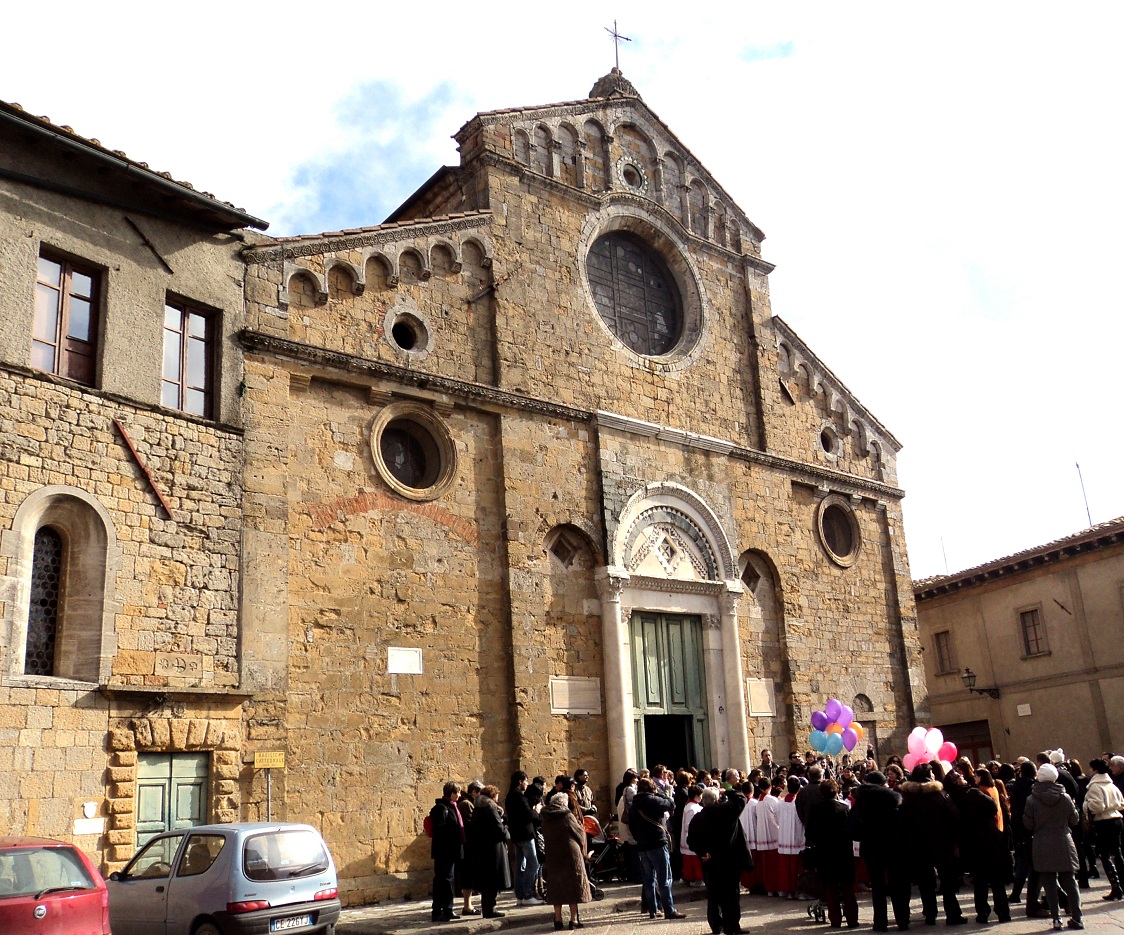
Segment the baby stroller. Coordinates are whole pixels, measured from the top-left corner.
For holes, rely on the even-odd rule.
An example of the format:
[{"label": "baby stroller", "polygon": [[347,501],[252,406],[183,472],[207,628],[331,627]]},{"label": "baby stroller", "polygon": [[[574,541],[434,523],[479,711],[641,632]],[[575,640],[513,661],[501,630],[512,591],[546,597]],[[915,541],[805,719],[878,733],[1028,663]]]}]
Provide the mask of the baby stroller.
[{"label": "baby stroller", "polygon": [[622,855],[619,838],[607,828],[604,831],[595,816],[586,815],[583,820],[589,846],[586,859],[586,872],[590,882],[591,894],[594,900],[604,899],[604,891],[596,885],[600,882],[610,882],[615,879],[622,879],[621,867]]}]

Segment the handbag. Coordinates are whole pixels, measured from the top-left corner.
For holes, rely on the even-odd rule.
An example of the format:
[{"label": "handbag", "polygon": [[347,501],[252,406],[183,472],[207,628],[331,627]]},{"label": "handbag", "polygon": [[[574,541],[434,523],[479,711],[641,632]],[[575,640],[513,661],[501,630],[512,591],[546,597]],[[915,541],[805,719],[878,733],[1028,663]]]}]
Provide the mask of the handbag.
[{"label": "handbag", "polygon": [[753,857],[748,845],[743,826],[739,820],[735,820],[734,827],[730,842],[730,852],[734,865],[742,872],[752,872],[755,865]]}]

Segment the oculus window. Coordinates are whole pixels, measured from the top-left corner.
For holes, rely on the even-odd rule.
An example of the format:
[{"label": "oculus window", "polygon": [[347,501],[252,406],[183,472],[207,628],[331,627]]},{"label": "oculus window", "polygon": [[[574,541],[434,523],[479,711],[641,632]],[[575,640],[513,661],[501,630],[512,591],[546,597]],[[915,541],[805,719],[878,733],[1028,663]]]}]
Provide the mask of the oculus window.
[{"label": "oculus window", "polygon": [[659,356],[672,351],[679,342],[683,329],[683,304],[676,281],[662,256],[640,237],[625,231],[613,231],[597,239],[587,254],[587,273],[597,310],[612,332],[631,350],[640,355]]},{"label": "oculus window", "polygon": [[832,495],[821,501],[816,513],[816,527],[821,544],[833,562],[841,566],[846,567],[854,563],[862,544],[861,534],[857,518],[846,499],[837,495]]},{"label": "oculus window", "polygon": [[404,402],[388,405],[373,421],[371,433],[371,450],[376,470],[387,485],[401,496],[415,500],[432,500],[446,493],[456,476],[456,452],[450,433],[442,420],[429,408],[421,404]]}]

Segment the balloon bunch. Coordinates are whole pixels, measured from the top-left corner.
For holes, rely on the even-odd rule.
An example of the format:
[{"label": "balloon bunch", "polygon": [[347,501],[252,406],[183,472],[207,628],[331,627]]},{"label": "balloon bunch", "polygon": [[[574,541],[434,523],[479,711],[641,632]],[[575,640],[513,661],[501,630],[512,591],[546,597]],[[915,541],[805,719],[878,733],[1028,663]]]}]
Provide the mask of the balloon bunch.
[{"label": "balloon bunch", "polygon": [[863,728],[854,718],[854,712],[851,707],[842,704],[836,698],[830,698],[822,711],[816,711],[810,716],[812,730],[809,736],[809,743],[814,751],[834,756],[843,750],[852,751],[863,736]]},{"label": "balloon bunch", "polygon": [[915,766],[935,759],[940,761],[946,773],[951,768],[957,757],[958,751],[955,744],[944,740],[942,732],[938,729],[918,726],[913,729],[908,738],[908,752],[902,759],[904,768],[911,772]]}]

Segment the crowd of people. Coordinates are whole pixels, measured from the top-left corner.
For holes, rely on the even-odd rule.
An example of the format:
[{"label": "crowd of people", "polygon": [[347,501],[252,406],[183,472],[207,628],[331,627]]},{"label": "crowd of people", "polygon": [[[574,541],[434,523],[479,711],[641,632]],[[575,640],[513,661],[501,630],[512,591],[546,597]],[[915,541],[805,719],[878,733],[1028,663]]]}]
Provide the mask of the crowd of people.
[{"label": "crowd of people", "polygon": [[[1053,927],[1083,929],[1081,893],[1099,873],[1098,858],[1110,888],[1103,900],[1123,900],[1124,757],[1105,754],[1085,767],[1058,750],[1008,763],[919,763],[908,774],[896,756],[879,768],[869,747],[866,757],[832,759],[816,753],[790,754],[787,764],[775,763],[768,749],[750,772],[698,768],[627,770],[608,805],[609,837],[620,845],[628,879],[642,883],[641,908],[651,918],[683,919],[673,900],[673,879],[707,889],[707,920],[713,934],[740,935],[742,891],[792,900],[818,898],[831,927],[858,927],[857,888],[870,887],[874,930],[909,929],[913,887],[917,887],[924,924],[965,925],[960,893],[969,877],[976,922],[1010,922],[1012,907],[1025,900],[1025,916],[1049,918]],[[434,867],[433,921],[455,920],[455,892],[462,895],[461,915],[497,916],[496,893],[513,885],[518,906],[542,905],[540,878],[554,910],[554,928],[563,929],[563,908],[569,906],[569,928],[581,928],[579,905],[591,899],[587,864],[590,842],[583,818],[598,813],[587,770],[558,776],[549,790],[544,779],[516,771],[501,806],[498,788],[470,782],[463,798],[458,783],[448,783],[431,813]],[[473,892],[480,893],[480,910],[472,907]]]}]

